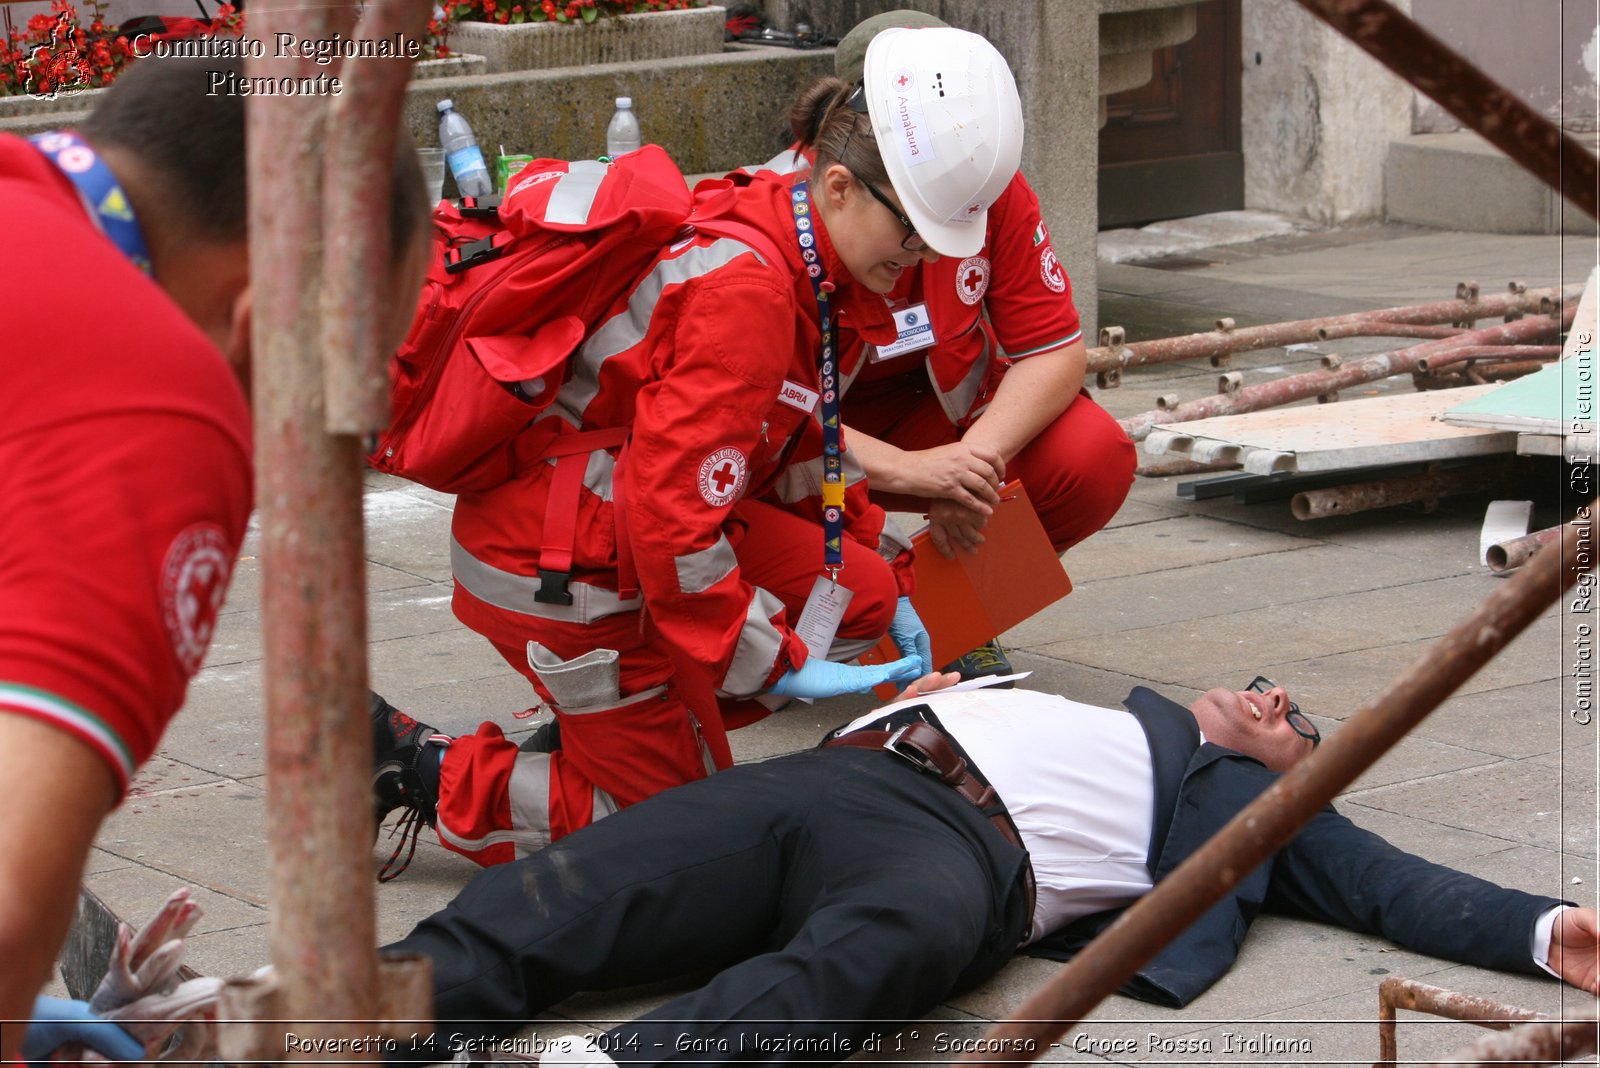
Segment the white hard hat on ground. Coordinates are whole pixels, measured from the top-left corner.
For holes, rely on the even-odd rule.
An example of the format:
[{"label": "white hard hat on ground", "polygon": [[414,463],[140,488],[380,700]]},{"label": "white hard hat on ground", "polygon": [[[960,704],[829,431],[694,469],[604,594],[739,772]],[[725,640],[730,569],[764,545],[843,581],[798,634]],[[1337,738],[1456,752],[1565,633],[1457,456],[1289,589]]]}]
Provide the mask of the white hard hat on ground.
[{"label": "white hard hat on ground", "polygon": [[868,112],[887,173],[906,213],[929,246],[944,256],[974,255],[983,245],[987,209],[1011,181],[1020,163],[1024,124],[1019,97],[1008,64],[990,42],[975,33],[948,28],[890,29],[877,34],[867,47],[862,84]]}]

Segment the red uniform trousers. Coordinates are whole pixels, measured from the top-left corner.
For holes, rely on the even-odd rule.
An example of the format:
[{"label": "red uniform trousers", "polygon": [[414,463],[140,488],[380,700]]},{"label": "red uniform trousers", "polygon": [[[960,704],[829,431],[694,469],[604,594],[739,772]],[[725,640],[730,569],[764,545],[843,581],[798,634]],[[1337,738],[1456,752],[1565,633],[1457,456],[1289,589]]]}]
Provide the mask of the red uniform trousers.
[{"label": "red uniform trousers", "polygon": [[[622,699],[613,706],[577,710],[559,708],[529,663],[527,648],[490,639],[511,666],[526,676],[560,721],[560,749],[552,754],[520,752],[494,723],[484,723],[474,735],[455,739],[445,751],[441,769],[437,829],[443,844],[483,865],[502,863],[533,851],[613,811],[717,770],[682,691],[673,658],[642,612],[624,612],[588,623],[563,622],[505,611],[505,617],[563,662],[600,649],[617,649]],[[734,506],[726,531],[745,580],[780,598],[791,625],[798,618],[821,571],[822,539],[821,526],[771,504],[747,500]],[[897,604],[898,586],[889,564],[875,552],[845,536],[842,581],[853,593],[829,657],[846,660],[874,646],[887,631]],[[722,698],[719,702],[726,728],[735,728],[764,717],[770,710],[753,699]]]},{"label": "red uniform trousers", "polygon": [[[1006,479],[1021,479],[1057,552],[1064,551],[1104,527],[1120,508],[1131,487],[1136,465],[1136,448],[1116,421],[1084,391],[1006,465]],[[920,373],[856,385],[846,397],[844,417],[847,425],[906,450],[922,450],[956,442],[963,432],[951,423],[924,376]],[[889,511],[927,512],[928,500],[904,495],[872,492],[872,500]]]}]

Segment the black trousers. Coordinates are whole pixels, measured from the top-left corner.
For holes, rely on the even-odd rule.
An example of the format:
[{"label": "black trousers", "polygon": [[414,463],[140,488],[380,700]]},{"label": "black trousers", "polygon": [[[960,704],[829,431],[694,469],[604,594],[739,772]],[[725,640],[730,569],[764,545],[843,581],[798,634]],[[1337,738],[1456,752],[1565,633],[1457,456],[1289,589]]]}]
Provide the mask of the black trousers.
[{"label": "black trousers", "polygon": [[956,793],[888,752],[831,748],[725,770],[608,817],[529,857],[483,871],[453,902],[390,948],[433,958],[438,1029],[432,1059],[446,1059],[457,1045],[506,1033],[574,992],[610,989],[720,968],[710,983],[608,1033],[604,1048],[618,1062],[683,1064],[746,1060],[827,1062],[847,1058],[883,1023],[919,1018],[941,1000],[992,975],[1012,954],[1028,920],[1018,883],[1025,857]]}]

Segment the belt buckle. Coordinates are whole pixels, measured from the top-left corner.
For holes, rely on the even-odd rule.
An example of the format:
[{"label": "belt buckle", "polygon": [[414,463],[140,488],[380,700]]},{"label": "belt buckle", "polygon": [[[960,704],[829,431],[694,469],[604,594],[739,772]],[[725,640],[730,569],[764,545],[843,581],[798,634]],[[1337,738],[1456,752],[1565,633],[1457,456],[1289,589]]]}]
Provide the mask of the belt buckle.
[{"label": "belt buckle", "polygon": [[908,746],[903,749],[899,744],[904,736],[916,723],[908,723],[895,729],[884,742],[882,748],[900,757],[910,763],[919,770],[942,778],[942,774],[933,762],[921,751]]}]

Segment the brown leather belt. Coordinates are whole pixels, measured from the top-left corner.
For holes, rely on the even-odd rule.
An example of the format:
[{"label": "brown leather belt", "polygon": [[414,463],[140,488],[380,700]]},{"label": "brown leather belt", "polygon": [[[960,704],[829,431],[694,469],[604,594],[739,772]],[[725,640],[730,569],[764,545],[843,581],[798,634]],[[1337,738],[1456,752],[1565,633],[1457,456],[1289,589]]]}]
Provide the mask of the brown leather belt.
[{"label": "brown leather belt", "polygon": [[[949,786],[980,811],[1009,843],[1026,853],[1021,837],[996,791],[982,779],[958,752],[944,733],[928,722],[919,720],[890,730],[859,730],[829,738],[821,744],[821,748],[846,746],[889,751]],[[1029,930],[1035,910],[1036,887],[1031,865],[1024,857],[1023,880]]]}]

